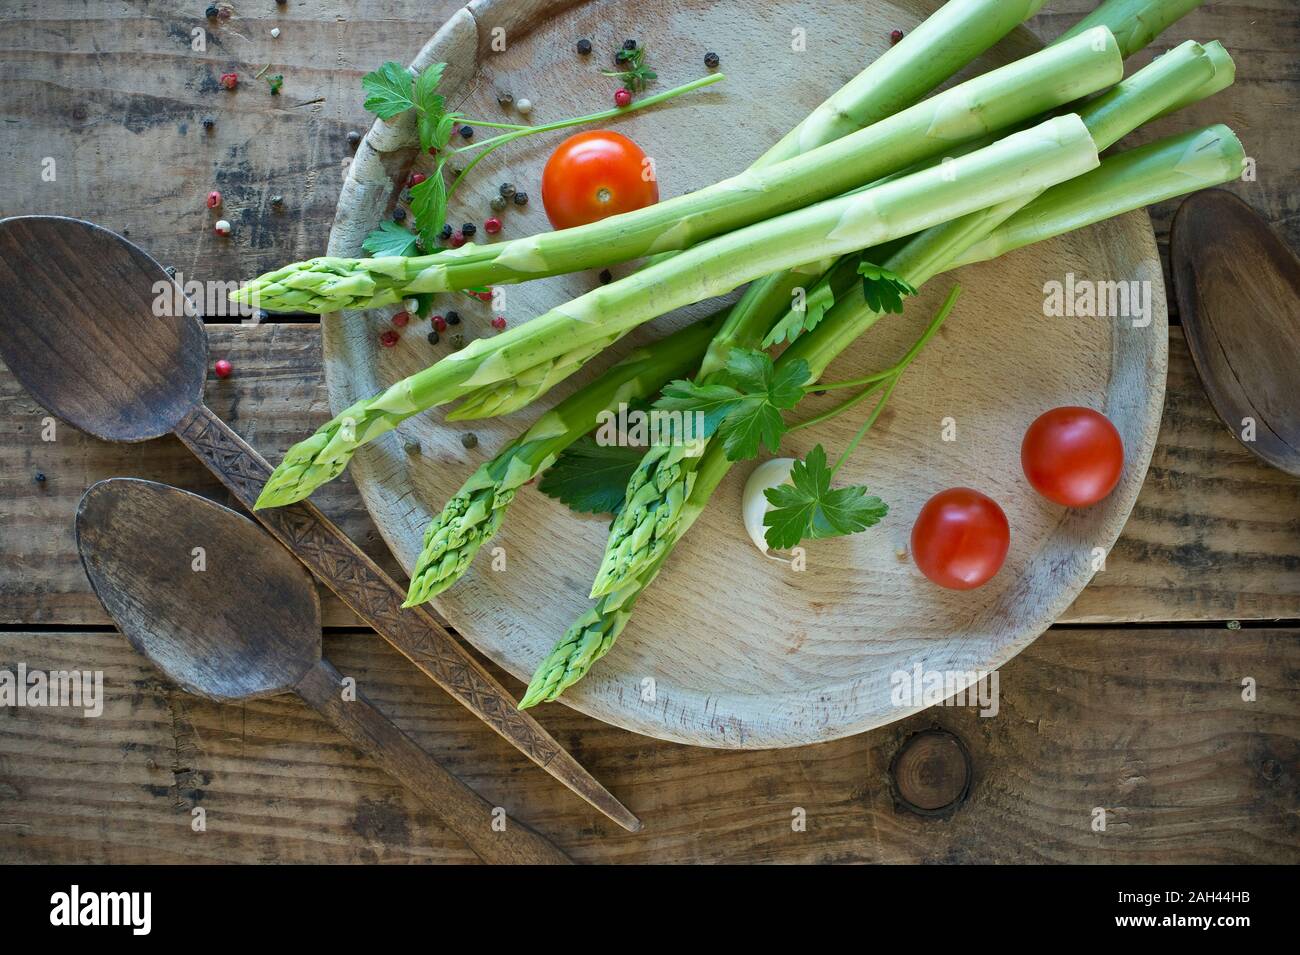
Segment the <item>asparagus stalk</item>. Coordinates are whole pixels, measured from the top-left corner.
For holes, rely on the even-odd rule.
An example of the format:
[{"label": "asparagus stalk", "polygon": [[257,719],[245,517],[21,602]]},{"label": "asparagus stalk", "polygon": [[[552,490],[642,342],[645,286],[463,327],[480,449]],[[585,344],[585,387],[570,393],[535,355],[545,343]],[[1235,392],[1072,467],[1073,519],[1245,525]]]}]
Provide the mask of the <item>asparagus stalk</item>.
[{"label": "asparagus stalk", "polygon": [[722,319],[721,313],[697,322],[647,347],[636,350],[592,382],[556,405],[518,438],[476,470],[426,529],[422,549],[412,573],[406,607],[422,604],[454,584],[467,569],[480,548],[496,533],[518,488],[537,477],[554,462],[558,454],[593,427],[602,411],[616,411],[621,404],[651,396],[669,380],[687,373],[697,364]]},{"label": "asparagus stalk", "polygon": [[[1170,195],[1173,188],[1188,192],[1225,182],[1239,174],[1245,151],[1227,128],[1217,126],[1165,140],[1106,160],[1095,171],[1051,189],[1034,199],[1015,199],[934,228],[912,239],[886,261],[887,267],[918,285],[962,260],[964,252],[991,234],[1000,236],[980,258],[1079,228]],[[600,591],[597,603],[573,624],[536,671],[520,704],[522,708],[555,698],[584,675],[609,648],[627,623],[636,600],[655,578],[674,545],[689,529],[730,467],[720,442],[711,441],[688,475],[670,474],[657,500],[672,501],[661,515],[645,501],[637,502],[650,530],[640,530],[641,552],[629,554],[624,547],[621,564],[604,561],[593,592]],[[1188,42],[1083,110],[1102,149],[1153,116],[1221,90],[1231,82],[1231,61],[1221,47],[1209,50]],[[810,384],[818,379],[833,359],[881,316],[866,307],[860,291],[836,304],[822,324],[788,348],[777,363],[808,362]],[[651,478],[638,472],[632,481],[647,487]],[[995,231],[1001,223],[1019,223],[1000,235]],[[690,483],[678,504],[682,480]],[[637,490],[630,487],[626,513]],[[636,539],[636,528],[624,539]]]},{"label": "asparagus stalk", "polygon": [[665,312],[724,293],[755,278],[825,256],[833,256],[898,238],[1021,194],[1035,192],[1095,167],[1098,161],[1092,140],[1079,118],[1072,114],[1051,120],[959,158],[941,168],[926,169],[859,193],[830,200],[715,238],[587,294],[491,339],[480,339],[434,365],[345,410],[287,453],[262,490],[257,507],[281,506],[301,499],[340,473],[360,445],[390,430],[412,414],[465,396],[487,385],[514,388],[511,400],[498,405],[514,410],[537,397],[556,380],[551,374],[535,374],[540,367],[568,368],[634,327]]},{"label": "asparagus stalk", "polygon": [[315,312],[385,306],[411,295],[510,283],[593,268],[638,257],[686,248],[703,240],[832,197],[939,154],[957,145],[1018,123],[1112,84],[1124,74],[1119,45],[1103,26],[975,78],[858,131],[788,159],[759,166],[695,192],[589,224],[486,246],[470,244],[425,256],[366,259],[319,258],[250,282],[234,294],[238,299],[275,311],[286,307]]}]

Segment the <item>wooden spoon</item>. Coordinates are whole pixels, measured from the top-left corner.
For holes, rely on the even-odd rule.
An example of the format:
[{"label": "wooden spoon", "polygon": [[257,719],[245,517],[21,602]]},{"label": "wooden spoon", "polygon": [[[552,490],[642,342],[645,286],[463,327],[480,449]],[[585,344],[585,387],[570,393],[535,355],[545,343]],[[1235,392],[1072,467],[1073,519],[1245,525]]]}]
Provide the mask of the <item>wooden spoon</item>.
[{"label": "wooden spoon", "polygon": [[166,485],[134,479],[111,479],[96,483],[83,496],[75,519],[78,550],[94,590],[126,638],[170,679],[192,693],[223,702],[294,692],[423,801],[487,863],[567,864],[571,860],[547,840],[514,819],[494,826],[493,807],[433,759],[355,690],[346,691],[342,675],[322,657],[319,600],[309,577],[284,549],[272,546],[249,519],[201,497]]},{"label": "wooden spoon", "polygon": [[[109,441],[137,442],[174,432],[247,508],[251,509],[271,471],[266,461],[202,403],[208,350],[204,329],[173,279],[147,253],[115,234],[82,220],[48,216],[24,216],[0,220],[0,358],[41,405],[81,430]],[[423,608],[401,609],[406,593],[315,507],[306,501],[286,507],[255,511],[255,517],[368,624],[440,686],[540,766],[604,814],[632,832],[641,822],[603,787],[529,715],[518,711],[515,699]]]},{"label": "wooden spoon", "polygon": [[1206,190],[1184,200],[1171,224],[1171,265],[1182,324],[1197,372],[1218,416],[1243,446],[1264,461],[1285,472],[1300,477],[1300,288],[1300,260],[1247,204],[1225,190]]}]

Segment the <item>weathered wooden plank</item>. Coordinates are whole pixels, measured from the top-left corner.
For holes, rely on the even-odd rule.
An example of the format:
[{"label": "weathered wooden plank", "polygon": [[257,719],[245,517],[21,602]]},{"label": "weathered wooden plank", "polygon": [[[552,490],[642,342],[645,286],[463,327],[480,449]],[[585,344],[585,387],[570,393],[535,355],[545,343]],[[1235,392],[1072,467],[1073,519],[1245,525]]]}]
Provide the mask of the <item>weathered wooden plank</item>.
[{"label": "weathered wooden plank", "polygon": [[[653,741],[605,726],[557,705],[541,713],[549,729],[646,821],[639,836],[619,831],[534,769],[370,634],[331,635],[325,652],[380,708],[485,797],[538,828],[581,861],[676,862],[1300,862],[1300,832],[1295,823],[1295,781],[1300,769],[1300,694],[1292,675],[1300,663],[1300,631],[1200,629],[1196,630],[1054,630],[1002,670],[997,716],[982,719],[972,708],[936,707],[879,731],[813,747],[763,752],[713,751]],[[115,632],[0,635],[0,667],[103,669],[106,703],[98,720],[56,709],[0,709],[0,862],[470,861],[471,857],[417,803],[302,705],[287,698],[223,707],[170,690]],[[973,773],[969,797],[945,820],[896,809],[890,781],[891,760],[913,733],[937,726],[953,733],[969,751]],[[1243,701],[1241,681],[1249,676],[1257,685],[1257,701]],[[206,832],[191,831],[194,808],[204,809]],[[1091,828],[1097,807],[1106,810],[1106,831]],[[806,831],[791,828],[797,809],[806,814]]]},{"label": "weathered wooden plank", "polygon": [[[1169,388],[1161,435],[1150,474],[1133,514],[1106,566],[1062,620],[1066,622],[1167,621],[1234,618],[1271,619],[1300,617],[1300,481],[1261,465],[1232,439],[1207,404],[1178,328],[1171,331]],[[82,491],[97,479],[117,475],[137,476],[174,484],[232,503],[213,478],[170,437],[140,445],[106,445],[59,423],[53,441],[42,441],[43,412],[4,369],[0,380],[0,624],[108,625],[108,620],[90,590],[75,553],[71,519]],[[319,332],[315,325],[273,324],[261,326],[209,326],[213,357],[228,356],[237,368],[232,379],[208,382],[207,401],[233,428],[274,461],[328,416],[320,375]],[[317,494],[322,508],[389,571],[402,577],[346,475]],[[323,610],[327,626],[354,626],[357,620],[331,595],[324,595]]]}]

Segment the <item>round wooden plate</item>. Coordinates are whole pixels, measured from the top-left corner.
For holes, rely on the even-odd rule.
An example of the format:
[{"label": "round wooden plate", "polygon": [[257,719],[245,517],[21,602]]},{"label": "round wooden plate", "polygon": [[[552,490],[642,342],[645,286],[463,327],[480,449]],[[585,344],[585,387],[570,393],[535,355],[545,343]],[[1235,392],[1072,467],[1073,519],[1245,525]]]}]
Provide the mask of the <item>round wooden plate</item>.
[{"label": "round wooden plate", "polygon": [[[839,480],[868,483],[892,507],[888,519],[868,533],[810,544],[803,572],[758,554],[742,528],[739,496],[754,461],[737,465],[651,589],[615,647],[563,701],[587,714],[649,736],[716,747],[767,748],[829,740],[882,725],[923,707],[891,692],[901,673],[981,671],[999,667],[1046,629],[1090,580],[1134,505],[1157,435],[1166,372],[1167,319],[1160,266],[1148,216],[1137,213],[933,281],[902,315],[885,319],[830,370],[833,378],[848,378],[887,366],[914,339],[954,280],[965,289],[954,314],[897,390],[887,411]],[[888,44],[891,28],[911,29],[939,4],[902,0],[816,4],[762,0],[587,0],[480,0],[457,12],[417,56],[415,67],[445,60],[449,101],[484,119],[503,116],[493,89],[532,99],[536,123],[605,109],[617,83],[599,74],[626,36],[644,43],[663,90],[702,74],[705,51],[720,53],[726,82],[616,123],[655,158],[663,196],[684,193],[741,170]],[[606,519],[576,516],[532,488],[519,495],[494,543],[505,567],[494,571],[488,549],[436,607],[466,639],[524,681],[570,623],[590,605],[586,596],[606,538]],[[439,411],[419,416],[355,456],[351,472],[377,525],[405,568],[412,567],[427,523],[468,475],[541,413],[536,407],[505,419],[447,424]],[[1107,413],[1123,435],[1127,461],[1119,488],[1097,507],[1070,512],[1033,494],[1020,472],[1019,446],[1025,427],[1042,411],[1064,403],[1091,406]],[[911,522],[927,497],[954,484],[977,487],[1001,502],[1013,528],[1010,556],[994,582],[972,593],[945,592],[923,579],[906,553]],[[450,346],[426,343],[427,322],[410,326],[395,349],[377,346],[388,313],[328,315],[323,348],[330,399],[336,411],[447,354]],[[343,189],[328,253],[358,256],[364,235],[388,214],[412,163],[424,169],[411,125],[376,123],[359,150]],[[534,196],[528,207],[507,209],[502,239],[548,229],[540,198],[540,169],[564,132],[517,141],[480,164],[451,221],[483,221],[496,185],[507,180]],[[1127,319],[1045,317],[1045,282],[1065,282],[1069,272],[1078,280],[1149,282],[1153,313],[1144,328]],[[505,316],[516,324],[594,286],[594,272],[506,287]],[[802,455],[818,440],[837,453],[860,422],[850,415],[792,436],[785,453]],[[436,310],[457,309],[467,336],[491,335],[489,307],[463,296],[447,296]],[[985,69],[1030,52],[1041,44],[1021,28],[978,65]],[[614,350],[619,354],[708,310],[708,303],[638,330]],[[603,359],[542,399],[549,406],[609,363]],[[574,42],[585,35],[596,47],[588,58],[576,56]],[[791,49],[795,30],[805,31],[806,50]],[[467,429],[478,435],[476,449],[461,446]]]}]

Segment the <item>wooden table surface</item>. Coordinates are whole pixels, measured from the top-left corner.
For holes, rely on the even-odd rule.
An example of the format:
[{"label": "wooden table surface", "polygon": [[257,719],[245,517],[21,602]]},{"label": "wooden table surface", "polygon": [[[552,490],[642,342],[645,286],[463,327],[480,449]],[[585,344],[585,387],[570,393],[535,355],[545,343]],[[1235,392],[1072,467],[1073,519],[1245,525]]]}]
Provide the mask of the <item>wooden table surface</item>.
[{"label": "wooden table surface", "polygon": [[[771,752],[718,752],[643,739],[552,705],[538,714],[555,736],[646,821],[645,831],[631,836],[597,816],[446,697],[331,598],[323,600],[327,653],[383,710],[486,797],[544,832],[581,861],[1298,862],[1300,849],[1300,482],[1261,465],[1237,444],[1208,407],[1178,327],[1172,328],[1166,410],[1150,473],[1128,526],[1101,573],[1058,624],[1000,672],[1000,713],[985,720],[970,708],[936,707],[874,732],[818,746]],[[172,438],[131,446],[105,445],[58,424],[55,441],[42,440],[45,414],[0,365],[0,668],[103,670],[106,704],[97,720],[63,709],[0,708],[0,862],[222,862],[473,861],[467,849],[409,796],[300,703],[284,698],[226,707],[188,696],[165,683],[112,627],[81,572],[71,531],[75,504],[89,483],[115,474],[153,478],[226,500],[214,479]],[[0,12],[0,215],[54,213],[85,217],[128,235],[187,279],[230,281],[322,251],[349,150],[347,131],[365,129],[358,77],[385,59],[408,60],[458,2],[382,0],[243,0],[224,24],[205,21],[203,0],[10,0]],[[1156,134],[1222,120],[1241,134],[1259,178],[1230,186],[1300,247],[1299,9],[1293,0],[1209,1],[1166,34],[1153,51],[1190,38],[1223,40],[1238,61],[1238,84],[1223,95],[1157,125]],[[232,359],[235,376],[207,383],[209,405],[271,460],[326,418],[318,327],[309,321],[243,326],[212,320],[212,356]],[[346,477],[317,495],[324,509],[390,570],[398,572]],[[1044,38],[1055,36],[1093,3],[1061,0],[1030,24]],[[202,197],[220,188],[236,235],[217,239]],[[251,76],[266,65],[286,78],[278,98]],[[1152,210],[1162,249],[1175,202]],[[219,74],[238,70],[244,83],[234,94],[219,89]],[[955,794],[956,804],[936,814],[915,809]],[[193,29],[206,29],[206,51],[192,50]]]}]

